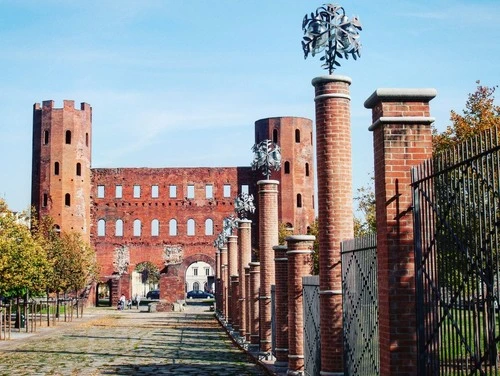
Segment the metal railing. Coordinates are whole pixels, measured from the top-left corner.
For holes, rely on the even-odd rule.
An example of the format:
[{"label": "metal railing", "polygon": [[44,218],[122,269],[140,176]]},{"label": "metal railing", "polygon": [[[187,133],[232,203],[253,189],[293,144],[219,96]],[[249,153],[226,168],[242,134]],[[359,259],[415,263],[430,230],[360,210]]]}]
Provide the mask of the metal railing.
[{"label": "metal railing", "polygon": [[366,376],[379,375],[380,369],[378,315],[378,295],[376,234],[372,234],[342,242],[342,250],[341,254],[342,262],[343,320],[344,366],[346,376],[362,375]]},{"label": "metal railing", "polygon": [[304,361],[305,365],[304,370],[305,375],[319,375],[321,369],[320,324],[319,286],[319,276],[302,276],[303,290],[303,308],[304,326],[303,330],[304,346]]},{"label": "metal railing", "polygon": [[491,129],[412,169],[412,184],[413,190],[417,305],[418,375],[495,375],[499,373],[498,357],[500,344],[499,314],[500,190],[500,146],[498,129]]}]

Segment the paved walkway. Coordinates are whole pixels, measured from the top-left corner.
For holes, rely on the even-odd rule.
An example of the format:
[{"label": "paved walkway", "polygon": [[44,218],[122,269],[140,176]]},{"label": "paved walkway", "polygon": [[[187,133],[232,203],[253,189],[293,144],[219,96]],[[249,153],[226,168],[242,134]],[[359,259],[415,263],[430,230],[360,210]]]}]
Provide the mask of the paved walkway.
[{"label": "paved walkway", "polygon": [[232,344],[211,313],[202,306],[195,306],[182,313],[150,313],[133,310],[117,311],[113,309],[91,308],[86,310],[86,319],[76,320],[71,323],[61,323],[54,329],[41,330],[39,334],[7,341],[0,341],[0,375],[137,375],[267,375],[266,371],[258,365],[254,364],[248,356]]}]

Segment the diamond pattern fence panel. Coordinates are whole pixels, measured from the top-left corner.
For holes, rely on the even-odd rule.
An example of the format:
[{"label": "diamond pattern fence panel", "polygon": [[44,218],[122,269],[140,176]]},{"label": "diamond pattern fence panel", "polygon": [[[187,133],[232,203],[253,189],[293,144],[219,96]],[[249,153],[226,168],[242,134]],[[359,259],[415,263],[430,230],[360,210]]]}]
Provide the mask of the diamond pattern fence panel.
[{"label": "diamond pattern fence panel", "polygon": [[271,285],[271,351],[273,356],[275,357],[276,355],[276,298],[275,285]]},{"label": "diamond pattern fence panel", "polygon": [[320,349],[320,317],[319,294],[319,276],[304,276],[302,280],[303,284],[303,304],[304,326],[303,336],[304,338],[304,364],[305,362],[304,374],[308,376],[311,375],[319,375],[321,370]]},{"label": "diamond pattern fence panel", "polygon": [[372,234],[353,239],[342,242],[342,279],[343,301],[343,325],[344,359],[345,375],[352,376],[358,375],[371,376],[379,375],[380,369],[378,320],[378,295],[376,234]]}]

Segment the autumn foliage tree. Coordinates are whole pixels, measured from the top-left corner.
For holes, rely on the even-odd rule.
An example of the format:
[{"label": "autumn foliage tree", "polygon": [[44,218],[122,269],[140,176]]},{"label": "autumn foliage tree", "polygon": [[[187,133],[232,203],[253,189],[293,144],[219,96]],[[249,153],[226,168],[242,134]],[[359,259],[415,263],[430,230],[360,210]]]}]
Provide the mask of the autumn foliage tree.
[{"label": "autumn foliage tree", "polygon": [[436,128],[433,128],[433,149],[435,153],[443,151],[469,138],[495,126],[500,126],[500,106],[495,104],[495,99],[494,94],[497,86],[490,87],[481,85],[480,81],[476,81],[477,86],[475,92],[468,95],[468,99],[464,110],[460,114],[452,110],[450,117],[451,123],[444,132],[439,133]]}]

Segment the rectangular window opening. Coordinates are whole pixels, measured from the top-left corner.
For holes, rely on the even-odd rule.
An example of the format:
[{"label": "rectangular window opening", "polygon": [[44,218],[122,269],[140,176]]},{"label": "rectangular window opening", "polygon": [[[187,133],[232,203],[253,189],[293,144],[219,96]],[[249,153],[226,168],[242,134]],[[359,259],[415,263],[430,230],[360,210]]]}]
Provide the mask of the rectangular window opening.
[{"label": "rectangular window opening", "polygon": [[136,198],[140,198],[141,193],[141,189],[140,185],[134,185],[133,188],[133,197]]},{"label": "rectangular window opening", "polygon": [[153,185],[152,188],[151,193],[152,191],[151,195],[152,193],[152,198],[158,198],[159,196],[159,186],[157,185]]},{"label": "rectangular window opening", "polygon": [[104,198],[105,196],[105,186],[103,185],[98,185],[97,188],[97,198]]},{"label": "rectangular window opening", "polygon": [[172,198],[176,198],[177,196],[177,190],[175,185],[170,185],[169,188],[169,197]]},{"label": "rectangular window opening", "polygon": [[122,186],[120,185],[116,185],[115,190],[115,198],[122,198],[123,191],[122,190]]},{"label": "rectangular window opening", "polygon": [[185,196],[189,199],[193,199],[195,196],[195,189],[194,185],[191,184],[187,186],[187,196]]}]

